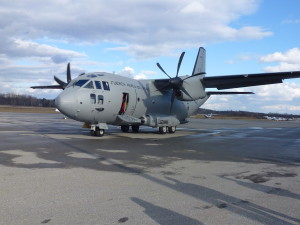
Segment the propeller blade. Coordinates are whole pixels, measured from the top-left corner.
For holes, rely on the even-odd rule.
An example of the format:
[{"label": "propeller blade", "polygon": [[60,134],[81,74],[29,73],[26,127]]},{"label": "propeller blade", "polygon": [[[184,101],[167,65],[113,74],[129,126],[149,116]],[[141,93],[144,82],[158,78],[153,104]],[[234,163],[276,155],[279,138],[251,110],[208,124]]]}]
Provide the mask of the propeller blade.
[{"label": "propeller blade", "polygon": [[155,64],[157,65],[159,69],[171,79],[171,78],[164,70],[159,63]]},{"label": "propeller blade", "polygon": [[178,77],[180,67],[184,56],[185,52],[182,52],[179,59],[177,69],[176,77]]},{"label": "propeller blade", "polygon": [[71,63],[68,63],[67,68],[67,83],[68,83],[72,80],[71,77],[70,64]]},{"label": "propeller blade", "polygon": [[63,90],[67,85],[67,83],[66,83],[55,76],[54,75],[54,79],[61,87]]},{"label": "propeller blade", "polygon": [[173,105],[175,98],[175,91],[173,90],[171,98],[170,112],[171,113],[173,106]]}]

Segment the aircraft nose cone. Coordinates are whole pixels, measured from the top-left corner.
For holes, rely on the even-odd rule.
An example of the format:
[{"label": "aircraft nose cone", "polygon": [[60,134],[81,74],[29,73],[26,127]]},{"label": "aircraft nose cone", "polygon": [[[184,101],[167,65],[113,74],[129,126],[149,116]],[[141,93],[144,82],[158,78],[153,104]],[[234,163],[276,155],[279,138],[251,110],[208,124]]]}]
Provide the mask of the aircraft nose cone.
[{"label": "aircraft nose cone", "polygon": [[73,118],[75,117],[76,109],[76,101],[77,103],[75,96],[70,93],[62,92],[60,95],[59,94],[55,100],[55,104],[57,109],[62,113],[68,117]]}]

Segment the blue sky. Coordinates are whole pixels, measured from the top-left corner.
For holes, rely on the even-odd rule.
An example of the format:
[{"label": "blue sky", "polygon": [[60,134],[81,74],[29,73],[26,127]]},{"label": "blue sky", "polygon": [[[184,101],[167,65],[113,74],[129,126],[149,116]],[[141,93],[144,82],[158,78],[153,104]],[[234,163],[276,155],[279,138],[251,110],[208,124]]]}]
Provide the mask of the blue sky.
[{"label": "blue sky", "polygon": [[[71,62],[73,78],[82,72],[95,71],[113,72],[134,78],[154,79],[166,78],[156,66],[156,61],[160,63],[169,74],[175,73],[179,54],[186,50],[180,73],[184,75],[191,73],[199,46],[204,46],[207,51],[207,76],[234,74],[300,70],[300,48],[299,43],[300,31],[299,0],[226,0],[197,0],[193,1],[183,0],[150,1],[125,0],[121,2],[116,0],[107,1],[95,0],[76,1],[68,0],[54,0],[45,2],[37,0],[18,0],[13,2],[5,1],[0,2],[0,83],[3,93],[29,94],[38,97],[54,98],[59,92],[54,90],[33,90],[28,87],[32,85],[54,84],[53,74],[64,80],[67,62]],[[250,111],[290,113],[300,114],[300,79],[284,81],[284,84],[238,89],[245,91],[255,91],[255,96],[214,96],[202,107],[221,110],[246,110]]]}]

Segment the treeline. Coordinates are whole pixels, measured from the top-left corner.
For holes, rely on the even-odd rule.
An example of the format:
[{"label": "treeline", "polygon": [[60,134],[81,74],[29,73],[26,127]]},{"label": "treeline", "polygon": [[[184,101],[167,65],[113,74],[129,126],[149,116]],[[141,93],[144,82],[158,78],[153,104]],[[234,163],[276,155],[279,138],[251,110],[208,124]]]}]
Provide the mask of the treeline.
[{"label": "treeline", "polygon": [[11,94],[0,94],[0,105],[22,106],[43,107],[55,107],[54,100],[51,100],[43,98],[42,99],[38,98],[28,95],[23,95],[13,94],[9,93]]},{"label": "treeline", "polygon": [[226,116],[231,116],[244,117],[263,118],[266,116],[272,117],[276,117],[293,118],[300,118],[300,115],[287,114],[273,113],[262,113],[243,111],[219,111],[206,109],[200,108],[194,113],[197,114],[214,114]]}]

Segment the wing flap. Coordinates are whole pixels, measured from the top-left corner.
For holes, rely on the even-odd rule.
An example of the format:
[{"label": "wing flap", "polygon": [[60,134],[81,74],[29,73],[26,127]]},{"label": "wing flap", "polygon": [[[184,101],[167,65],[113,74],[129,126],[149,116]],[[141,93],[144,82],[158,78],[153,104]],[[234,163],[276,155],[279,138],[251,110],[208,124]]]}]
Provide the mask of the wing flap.
[{"label": "wing flap", "polygon": [[288,72],[266,73],[251,74],[237,75],[219,76],[209,77],[205,77],[201,80],[206,88],[216,88],[219,90],[235,88],[244,87],[263,85],[271,84],[282,83],[284,79],[300,78],[300,71],[296,71],[292,72]]}]

